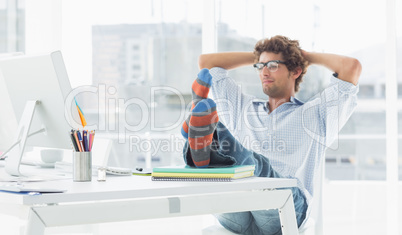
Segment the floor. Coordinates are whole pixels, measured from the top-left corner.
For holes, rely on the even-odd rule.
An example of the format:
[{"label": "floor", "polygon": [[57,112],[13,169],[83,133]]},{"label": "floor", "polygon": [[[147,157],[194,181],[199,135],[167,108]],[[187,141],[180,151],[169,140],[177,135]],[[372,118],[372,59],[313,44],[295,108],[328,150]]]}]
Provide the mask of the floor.
[{"label": "floor", "polygon": [[[371,235],[386,234],[386,204],[385,183],[380,181],[332,181],[325,184],[324,193],[324,227],[326,235],[337,235],[341,234],[360,235],[360,234]],[[59,228],[52,228],[46,229],[46,234],[98,234],[102,235],[111,234],[117,234],[121,235],[130,234],[140,234],[155,235],[159,234],[168,235],[208,234],[212,235],[211,231],[206,228],[218,224],[212,215],[197,216],[161,219],[114,223],[79,226],[74,226]],[[0,220],[1,234],[14,235],[22,234],[24,224],[24,220],[9,216],[0,215]],[[402,200],[398,204],[399,210],[399,217],[398,221],[402,221]],[[402,223],[399,223],[399,235],[402,235]],[[399,195],[402,195],[402,183],[399,186]]]}]

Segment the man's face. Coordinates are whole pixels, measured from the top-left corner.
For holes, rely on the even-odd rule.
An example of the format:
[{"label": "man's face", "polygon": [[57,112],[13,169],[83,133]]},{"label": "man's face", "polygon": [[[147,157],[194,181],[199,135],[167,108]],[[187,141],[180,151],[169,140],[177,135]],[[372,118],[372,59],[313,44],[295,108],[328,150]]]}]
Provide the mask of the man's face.
[{"label": "man's face", "polygon": [[[262,83],[263,92],[270,97],[275,98],[284,98],[292,95],[294,91],[295,81],[291,76],[291,74],[287,68],[285,64],[278,64],[278,68],[275,72],[271,72],[266,66],[260,71],[259,76]],[[260,56],[259,62],[264,63],[274,60],[278,60],[283,61],[281,53],[277,54],[270,52],[263,52]]]}]

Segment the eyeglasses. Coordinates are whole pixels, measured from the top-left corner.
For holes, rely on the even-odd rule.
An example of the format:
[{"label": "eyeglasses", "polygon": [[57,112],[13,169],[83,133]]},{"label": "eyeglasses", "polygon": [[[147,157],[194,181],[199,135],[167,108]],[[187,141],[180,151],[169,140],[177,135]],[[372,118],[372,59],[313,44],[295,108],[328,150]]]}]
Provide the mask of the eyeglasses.
[{"label": "eyeglasses", "polygon": [[255,69],[259,72],[261,72],[265,66],[267,67],[270,72],[276,72],[278,70],[279,66],[279,64],[285,64],[286,66],[286,62],[285,61],[277,60],[272,60],[265,63],[257,63],[253,65]]}]

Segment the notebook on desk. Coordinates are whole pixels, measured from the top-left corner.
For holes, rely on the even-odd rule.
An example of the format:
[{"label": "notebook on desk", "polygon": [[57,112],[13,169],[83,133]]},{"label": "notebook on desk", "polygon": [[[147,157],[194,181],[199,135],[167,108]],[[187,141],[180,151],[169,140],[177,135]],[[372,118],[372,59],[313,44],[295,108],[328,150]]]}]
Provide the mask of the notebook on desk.
[{"label": "notebook on desk", "polygon": [[152,176],[152,180],[157,181],[221,181],[230,181],[243,178],[250,177],[254,175],[255,165],[232,166],[228,167],[200,168],[196,168],[188,166],[173,166],[153,168]]}]

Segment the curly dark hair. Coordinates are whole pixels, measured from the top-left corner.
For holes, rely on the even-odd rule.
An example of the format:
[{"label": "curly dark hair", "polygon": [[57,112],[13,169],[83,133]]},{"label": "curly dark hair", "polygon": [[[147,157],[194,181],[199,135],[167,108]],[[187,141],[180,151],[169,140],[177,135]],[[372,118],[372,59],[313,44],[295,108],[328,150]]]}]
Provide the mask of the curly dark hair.
[{"label": "curly dark hair", "polygon": [[270,38],[262,39],[256,43],[254,50],[255,62],[256,64],[259,60],[260,56],[263,52],[271,52],[277,54],[282,53],[282,57],[286,62],[286,66],[289,71],[294,71],[298,67],[302,68],[302,72],[300,75],[295,81],[295,92],[298,92],[300,82],[302,82],[302,78],[306,72],[308,65],[308,61],[303,57],[301,53],[301,49],[297,40],[291,40],[284,36],[278,35]]}]

